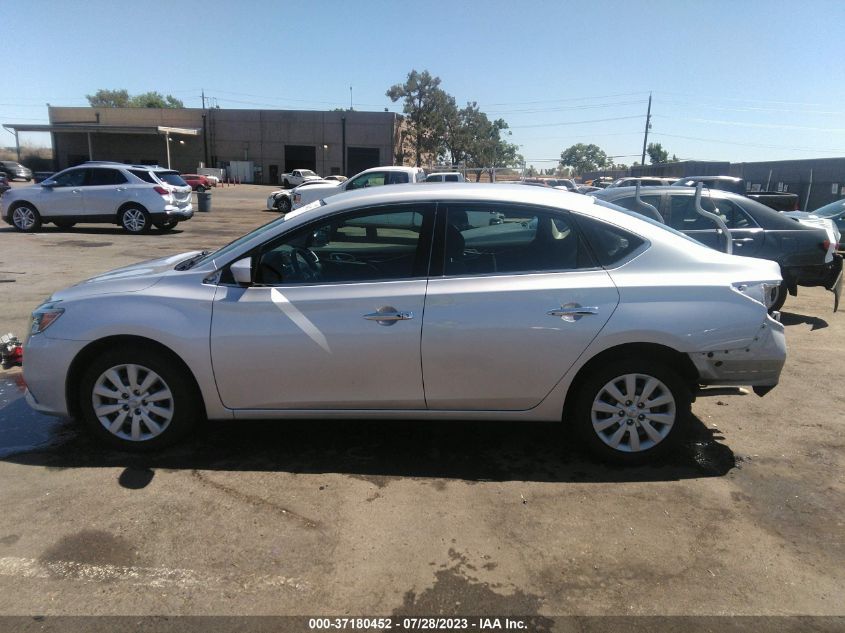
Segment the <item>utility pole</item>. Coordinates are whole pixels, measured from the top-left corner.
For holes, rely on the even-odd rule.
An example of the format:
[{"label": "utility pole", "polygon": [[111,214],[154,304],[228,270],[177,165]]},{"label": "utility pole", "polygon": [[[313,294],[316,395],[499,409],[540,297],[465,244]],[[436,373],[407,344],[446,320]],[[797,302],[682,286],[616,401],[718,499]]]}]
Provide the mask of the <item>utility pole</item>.
[{"label": "utility pole", "polygon": [[650,92],[648,103],[647,116],[645,126],[643,146],[642,152],[641,165],[645,166],[645,158],[647,145],[648,133],[650,126],[650,110],[651,108],[652,96]]},{"label": "utility pole", "polygon": [[202,99],[202,109],[205,110],[206,108],[205,104],[205,100],[204,89],[202,89],[201,97]]},{"label": "utility pole", "polygon": [[352,97],[353,86],[351,85],[349,86],[350,94],[350,110],[354,109],[353,108],[353,95]]}]

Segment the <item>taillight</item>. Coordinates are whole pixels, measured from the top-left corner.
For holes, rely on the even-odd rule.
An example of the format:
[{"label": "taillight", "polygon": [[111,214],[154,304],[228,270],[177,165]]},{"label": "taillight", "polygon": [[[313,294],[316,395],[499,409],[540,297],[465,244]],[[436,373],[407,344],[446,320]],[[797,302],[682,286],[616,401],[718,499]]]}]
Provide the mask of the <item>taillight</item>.
[{"label": "taillight", "polygon": [[156,192],[163,196],[168,196],[172,193],[167,189],[159,186],[155,186],[154,189]]},{"label": "taillight", "polygon": [[822,250],[826,252],[829,250],[831,244],[830,240],[826,239],[820,244]]}]

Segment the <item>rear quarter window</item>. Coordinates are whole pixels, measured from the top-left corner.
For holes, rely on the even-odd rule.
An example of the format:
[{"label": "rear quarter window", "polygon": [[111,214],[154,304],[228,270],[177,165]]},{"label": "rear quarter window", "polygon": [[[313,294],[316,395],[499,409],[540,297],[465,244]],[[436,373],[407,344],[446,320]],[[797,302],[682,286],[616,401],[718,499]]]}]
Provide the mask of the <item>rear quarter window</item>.
[{"label": "rear quarter window", "polygon": [[609,267],[622,263],[632,255],[646,243],[644,239],[616,226],[591,218],[578,215],[577,221],[595,257],[602,266]]},{"label": "rear quarter window", "polygon": [[155,184],[155,180],[150,172],[145,170],[129,170],[130,173],[145,182]]},{"label": "rear quarter window", "polygon": [[174,171],[175,172],[155,172],[155,176],[164,183],[174,186],[187,186],[187,184],[182,178],[179,173]]}]

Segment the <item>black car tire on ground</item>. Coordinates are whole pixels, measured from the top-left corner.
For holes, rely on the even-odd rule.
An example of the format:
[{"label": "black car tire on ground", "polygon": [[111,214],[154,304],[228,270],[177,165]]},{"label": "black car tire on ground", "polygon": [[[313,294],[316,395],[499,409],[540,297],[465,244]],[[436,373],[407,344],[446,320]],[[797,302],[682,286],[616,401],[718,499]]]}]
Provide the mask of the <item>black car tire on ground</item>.
[{"label": "black car tire on ground", "polygon": [[276,201],[275,205],[277,210],[281,213],[284,214],[288,213],[291,209],[291,201],[289,196],[280,196]]},{"label": "black car tire on ground", "polygon": [[[79,408],[83,422],[96,438],[119,449],[136,452],[150,451],[172,444],[190,432],[198,418],[203,417],[201,403],[194,385],[182,366],[163,353],[133,345],[110,349],[94,359],[83,374],[78,395]],[[168,407],[172,412],[172,418],[159,434],[142,441],[121,438],[107,428],[95,412],[95,390],[102,375],[111,370],[124,378],[128,377],[121,368],[130,365],[153,372],[160,378],[160,383],[154,383],[148,390],[169,390],[171,398],[147,402],[143,400],[144,393],[130,391],[130,387],[123,393],[115,392],[117,397],[128,396],[144,403],[134,405],[145,408],[132,411],[132,407],[120,406],[118,400],[113,400],[114,405],[101,402],[100,406],[114,406],[116,410],[108,415],[114,416],[126,413],[124,424],[131,423],[131,416],[140,410],[150,417],[156,416],[145,409],[151,405],[155,407]]]},{"label": "black car tire on ground", "polygon": [[55,226],[61,229],[67,229],[71,228],[75,226],[76,222],[68,221],[55,221],[53,222]]},{"label": "black car tire on ground", "polygon": [[780,311],[784,304],[786,300],[788,293],[788,287],[787,283],[784,279],[779,286],[777,290],[777,294],[775,299],[772,305],[769,309],[769,312]]},{"label": "black car tire on ground", "polygon": [[[580,384],[574,411],[575,415],[574,424],[579,435],[591,452],[604,461],[627,465],[635,465],[660,459],[672,452],[685,437],[688,431],[691,406],[691,390],[675,371],[659,362],[640,358],[630,357],[595,368]],[[674,420],[665,435],[651,448],[631,452],[612,448],[601,437],[592,420],[594,406],[606,391],[607,385],[630,375],[638,376],[636,383],[637,394],[630,400],[608,405],[624,414],[601,412],[597,415],[608,416],[597,423],[608,422],[602,432],[609,434],[619,432],[631,442],[630,434],[636,431],[640,442],[647,443],[649,435],[644,427],[646,423],[653,429],[658,416],[667,416],[666,411],[674,407]],[[659,386],[646,395],[647,399],[659,402],[666,396],[671,397],[671,404],[640,407],[638,400],[650,379],[656,379]],[[629,431],[622,431],[623,425]],[[623,396],[629,395],[620,390]],[[656,392],[660,396],[652,397]]]}]

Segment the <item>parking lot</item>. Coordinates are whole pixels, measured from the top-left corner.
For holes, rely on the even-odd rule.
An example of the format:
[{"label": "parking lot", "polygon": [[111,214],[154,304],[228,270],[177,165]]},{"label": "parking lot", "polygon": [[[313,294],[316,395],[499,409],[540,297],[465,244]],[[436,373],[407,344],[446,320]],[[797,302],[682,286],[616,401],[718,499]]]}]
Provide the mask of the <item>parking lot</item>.
[{"label": "parking lot", "polygon": [[[25,404],[19,370],[0,372],[0,608],[1,614],[309,614],[507,613],[523,615],[723,615],[840,615],[845,567],[845,470],[841,376],[845,374],[845,313],[832,314],[833,296],[821,288],[803,288],[783,306],[790,355],[779,386],[768,395],[712,395],[694,402],[693,435],[682,451],[664,465],[640,468],[613,468],[597,463],[579,450],[564,424],[461,422],[324,421],[211,423],[188,441],[154,456],[129,456],[97,446],[71,422],[37,415]],[[269,187],[242,185],[213,190],[213,209],[165,234],[127,235],[118,226],[84,225],[64,231],[48,225],[40,234],[22,234],[0,225],[0,330],[25,334],[29,312],[52,292],[102,271],[158,256],[219,246],[277,216],[263,209]]]}]

